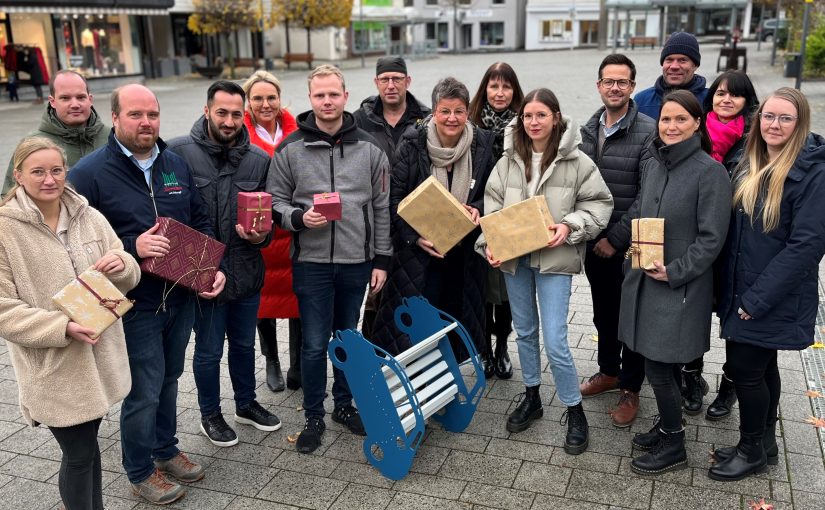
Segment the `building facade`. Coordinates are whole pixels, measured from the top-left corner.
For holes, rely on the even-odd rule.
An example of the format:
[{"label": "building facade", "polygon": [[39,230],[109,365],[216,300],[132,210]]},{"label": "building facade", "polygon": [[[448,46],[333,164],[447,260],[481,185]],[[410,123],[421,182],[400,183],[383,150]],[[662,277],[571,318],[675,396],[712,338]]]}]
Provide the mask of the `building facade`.
[{"label": "building facade", "polygon": [[520,49],[524,47],[525,27],[525,13],[526,0],[405,0],[414,10],[416,16],[425,21],[414,27],[413,40],[432,40],[439,51],[496,51]]}]

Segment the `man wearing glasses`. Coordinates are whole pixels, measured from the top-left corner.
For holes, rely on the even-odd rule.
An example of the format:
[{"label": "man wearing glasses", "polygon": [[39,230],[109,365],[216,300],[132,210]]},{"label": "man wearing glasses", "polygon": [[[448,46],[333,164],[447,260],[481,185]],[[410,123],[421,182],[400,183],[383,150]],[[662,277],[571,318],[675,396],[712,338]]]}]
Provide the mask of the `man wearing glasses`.
[{"label": "man wearing glasses", "polygon": [[635,419],[639,408],[639,392],[644,379],[644,358],[621,344],[618,338],[619,309],[623,276],[622,266],[625,249],[613,228],[627,212],[634,201],[639,190],[643,147],[655,136],[656,121],[639,112],[631,96],[635,87],[636,68],[632,61],[623,54],[611,54],[601,62],[596,86],[604,105],[581,128],[582,142],[579,148],[595,162],[614,199],[614,209],[608,225],[593,241],[588,242],[585,260],[585,272],[590,283],[594,315],[593,320],[598,333],[598,355],[599,371],[580,385],[582,396],[588,398],[605,392],[620,390],[617,406],[610,412],[614,426],[629,427]]}]

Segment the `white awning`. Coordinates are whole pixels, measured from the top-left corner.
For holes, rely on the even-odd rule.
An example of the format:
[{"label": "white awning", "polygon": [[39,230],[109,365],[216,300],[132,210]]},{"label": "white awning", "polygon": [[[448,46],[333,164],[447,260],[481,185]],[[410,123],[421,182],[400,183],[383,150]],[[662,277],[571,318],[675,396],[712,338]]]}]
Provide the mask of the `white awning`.
[{"label": "white awning", "polygon": [[168,9],[144,8],[110,7],[92,7],[42,6],[0,6],[0,12],[4,12],[8,14],[15,13],[49,13],[57,15],[68,14],[72,15],[76,14],[81,15],[99,15],[122,14],[152,16],[165,16],[169,14]]}]

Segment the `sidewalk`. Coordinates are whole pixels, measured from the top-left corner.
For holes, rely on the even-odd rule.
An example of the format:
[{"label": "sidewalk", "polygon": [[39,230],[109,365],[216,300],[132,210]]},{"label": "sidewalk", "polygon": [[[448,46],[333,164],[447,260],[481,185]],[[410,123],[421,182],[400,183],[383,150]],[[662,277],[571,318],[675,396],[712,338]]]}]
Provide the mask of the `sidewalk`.
[{"label": "sidewalk", "polygon": [[[244,426],[236,426],[241,443],[233,448],[217,448],[198,432],[199,414],[191,361],[193,346],[191,342],[179,390],[178,428],[181,448],[208,467],[205,479],[190,486],[188,495],[173,508],[251,510],[299,508],[324,509],[572,509],[748,509],[748,502],[764,498],[777,509],[816,510],[824,508],[825,472],[823,465],[823,433],[804,421],[814,414],[825,414],[825,397],[813,400],[804,394],[810,388],[824,393],[823,349],[779,353],[783,389],[778,442],[781,460],[765,474],[733,483],[714,482],[707,477],[710,450],[738,442],[738,407],[725,422],[708,422],[702,415],[687,418],[689,469],[654,477],[642,477],[631,472],[628,465],[635,455],[630,441],[634,433],[649,430],[656,407],[650,386],[643,386],[639,418],[630,430],[614,428],[607,412],[616,400],[615,392],[584,401],[591,428],[590,448],[582,456],[566,456],[562,447],[565,427],[558,423],[564,409],[555,398],[552,377],[545,365],[542,392],[546,415],[525,432],[510,435],[504,426],[515,396],[523,390],[518,369],[512,381],[491,380],[473,422],[464,434],[447,433],[432,422],[409,476],[397,483],[384,478],[365,461],[360,440],[329,419],[323,446],[312,455],[299,455],[286,438],[302,429],[301,392],[270,393],[264,383],[263,359],[258,357],[258,400],[275,412],[284,423],[283,429],[269,434]],[[59,504],[57,485],[60,451],[46,427],[26,428],[17,406],[18,390],[4,341],[0,342],[0,507],[18,509],[52,509]],[[595,70],[603,55],[590,51],[447,56],[411,63],[416,96],[425,100],[437,76],[452,72],[477,78],[495,60],[509,61],[520,69],[535,70],[523,78],[525,90],[544,84],[558,89],[562,107],[580,122],[596,109]],[[132,497],[121,463],[118,409],[104,419],[99,436],[103,459],[105,504],[109,510],[153,508]],[[581,378],[598,371],[590,294],[585,276],[575,276],[569,316],[569,340]],[[749,69],[760,96],[790,82],[768,66],[769,50],[750,56]],[[705,356],[705,375],[713,389],[717,386],[726,352],[714,325],[710,350]],[[825,132],[825,82],[802,84],[814,109],[814,131]],[[627,52],[639,65],[639,90],[653,81],[659,50]],[[305,73],[283,75],[297,112],[305,102]],[[366,71],[347,71],[348,87],[354,83],[349,109],[355,109],[366,88],[356,82],[373,72],[370,62]],[[222,407],[232,425],[232,391],[224,359],[221,382]],[[179,116],[178,105],[170,104],[163,121],[188,130],[194,115]],[[703,47],[703,72],[710,82],[715,75],[716,50]],[[169,91],[159,93],[163,105],[176,94],[205,96],[198,90],[171,91],[175,84],[167,84]],[[286,323],[279,328],[281,362],[288,363]],[[821,305],[816,332],[821,338],[825,324]],[[509,349],[516,369],[520,368],[512,336]],[[825,295],[825,265],[820,266],[821,295]],[[0,154],[0,162],[8,161],[8,154]],[[103,111],[106,101],[102,96],[98,100]],[[472,92],[478,83],[467,81]]]}]

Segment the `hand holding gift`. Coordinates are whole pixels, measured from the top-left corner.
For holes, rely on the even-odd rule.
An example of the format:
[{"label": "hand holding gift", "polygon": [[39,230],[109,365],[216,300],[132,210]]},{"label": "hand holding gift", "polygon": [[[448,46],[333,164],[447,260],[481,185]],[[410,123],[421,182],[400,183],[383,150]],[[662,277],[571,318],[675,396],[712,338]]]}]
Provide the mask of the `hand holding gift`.
[{"label": "hand holding gift", "polygon": [[161,225],[157,222],[153,227],[136,238],[136,251],[139,257],[143,259],[153,257],[161,257],[167,254],[170,248],[169,239],[161,235],[155,235]]},{"label": "hand holding gift", "polygon": [[245,240],[253,244],[259,244],[263,242],[266,238],[268,232],[258,232],[253,229],[249,231],[245,230],[243,225],[239,223],[235,227],[236,232],[240,238]]},{"label": "hand holding gift", "polygon": [[309,210],[304,213],[303,218],[304,225],[308,228],[320,228],[324,226],[328,223],[326,218],[321,214],[315,211],[315,207],[311,207]]},{"label": "hand holding gift", "polygon": [[554,232],[548,244],[548,248],[554,248],[559,246],[565,242],[570,232],[570,229],[568,225],[561,223],[559,224],[553,224],[548,226],[548,231]]},{"label": "hand holding gift", "polygon": [[198,295],[202,298],[207,299],[211,299],[217,297],[223,290],[225,285],[226,279],[225,274],[221,271],[217,271],[215,275],[214,281],[212,285],[212,290],[208,291],[199,292]]},{"label": "hand holding gift", "polygon": [[424,251],[430,255],[437,258],[444,258],[444,255],[440,254],[434,247],[433,243],[427,240],[420,236],[415,243]]},{"label": "hand holding gift", "polygon": [[96,338],[92,336],[97,332],[94,329],[85,327],[71,320],[67,324],[66,335],[74,340],[94,345],[99,341],[99,337]]},{"label": "hand holding gift", "polygon": [[249,233],[253,231],[257,233],[266,233],[272,230],[272,195],[265,192],[239,192],[237,196],[237,221],[243,231]]},{"label": "hand holding gift", "polygon": [[93,269],[105,274],[115,274],[125,270],[125,263],[119,256],[113,253],[108,253],[104,255],[93,265]]},{"label": "hand holding gift", "polygon": [[313,195],[313,210],[324,217],[326,221],[336,221],[342,219],[342,204],[340,194],[337,192],[327,192]]}]

